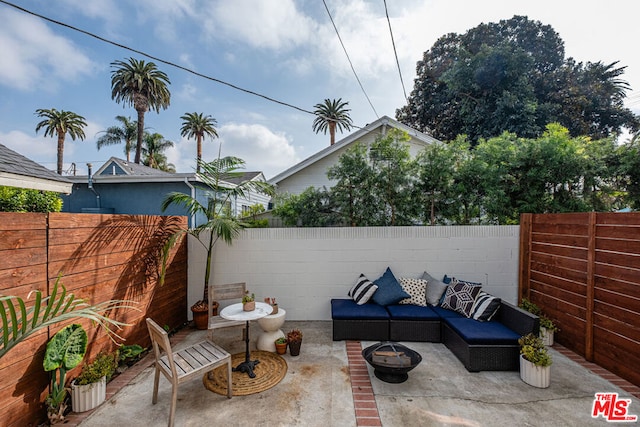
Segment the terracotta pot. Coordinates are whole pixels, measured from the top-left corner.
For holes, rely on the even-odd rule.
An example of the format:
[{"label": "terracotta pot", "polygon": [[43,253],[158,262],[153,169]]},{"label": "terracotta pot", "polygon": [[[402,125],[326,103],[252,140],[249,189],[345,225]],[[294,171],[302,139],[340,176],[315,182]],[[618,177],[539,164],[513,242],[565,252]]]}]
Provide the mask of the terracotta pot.
[{"label": "terracotta pot", "polygon": [[272,304],[271,307],[272,305],[272,310],[271,314],[274,315],[272,314],[277,314],[278,312],[278,304]]},{"label": "terracotta pot", "polygon": [[255,310],[255,301],[250,301],[252,302],[243,303],[243,311],[251,311]]},{"label": "terracotta pot", "polygon": [[286,354],[287,347],[287,343],[286,342],[281,344],[276,342],[275,345],[277,354],[281,355]]},{"label": "terracotta pot", "polygon": [[293,341],[288,343],[289,345],[289,349],[291,356],[298,356],[300,353],[301,341]]},{"label": "terracotta pot", "polygon": [[193,319],[196,329],[203,330],[207,330],[208,328],[208,310],[200,311],[201,310],[194,311],[192,308]]}]

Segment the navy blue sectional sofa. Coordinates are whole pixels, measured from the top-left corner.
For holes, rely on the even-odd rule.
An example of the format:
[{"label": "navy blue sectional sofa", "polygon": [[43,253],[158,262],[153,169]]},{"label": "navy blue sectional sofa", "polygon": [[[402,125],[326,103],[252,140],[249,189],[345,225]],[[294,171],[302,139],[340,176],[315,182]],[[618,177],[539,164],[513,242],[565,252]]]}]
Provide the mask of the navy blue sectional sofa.
[{"label": "navy blue sectional sofa", "polygon": [[492,320],[483,322],[469,318],[457,312],[437,306],[422,306],[403,304],[383,306],[373,303],[358,305],[351,299],[331,299],[333,331],[333,340],[398,341],[443,342],[463,364],[468,371],[475,372],[480,371],[519,370],[519,351],[518,338],[529,333],[539,334],[539,318],[505,301],[501,301],[500,307]]}]

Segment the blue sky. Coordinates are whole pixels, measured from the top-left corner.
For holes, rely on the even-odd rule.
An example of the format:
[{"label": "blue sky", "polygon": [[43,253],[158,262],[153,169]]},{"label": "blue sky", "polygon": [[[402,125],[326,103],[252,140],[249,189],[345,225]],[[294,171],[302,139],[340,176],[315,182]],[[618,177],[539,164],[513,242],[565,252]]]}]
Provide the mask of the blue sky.
[{"label": "blue sky", "polygon": [[[90,0],[13,0],[18,6],[206,75],[310,111],[326,98],[348,100],[354,125],[363,126],[383,115],[395,117],[395,110],[405,104],[382,0],[325,0],[356,71],[376,113],[370,105],[353,74],[321,0],[307,0]],[[78,174],[86,174],[86,162],[98,167],[111,156],[124,157],[122,145],[96,150],[97,133],[116,123],[114,117],[121,114],[136,119],[135,111],[111,101],[110,82],[110,62],[131,57],[148,60],[142,56],[0,4],[0,143],[54,170],[56,165],[56,140],[34,132],[39,119],[33,114],[37,108],[55,108],[73,111],[85,117],[88,123],[85,141],[66,139],[64,157],[65,169],[75,162]],[[565,53],[579,61],[619,62],[628,67],[624,77],[635,90],[629,93],[628,106],[640,114],[640,56],[635,53],[640,34],[633,0],[623,0],[611,3],[591,0],[581,2],[497,0],[386,0],[407,95],[412,90],[416,63],[438,38],[449,32],[462,33],[482,22],[493,22],[519,14],[552,26],[565,42]],[[262,171],[269,178],[329,145],[329,136],[312,132],[312,115],[228,87],[164,64],[155,62],[170,77],[171,107],[159,113],[148,112],[145,125],[177,145],[165,153],[179,172],[193,172],[195,161],[195,141],[180,137],[180,116],[189,111],[212,115],[218,121],[219,139],[204,141],[204,160],[214,159],[220,142],[223,154],[244,158],[248,171]]]}]

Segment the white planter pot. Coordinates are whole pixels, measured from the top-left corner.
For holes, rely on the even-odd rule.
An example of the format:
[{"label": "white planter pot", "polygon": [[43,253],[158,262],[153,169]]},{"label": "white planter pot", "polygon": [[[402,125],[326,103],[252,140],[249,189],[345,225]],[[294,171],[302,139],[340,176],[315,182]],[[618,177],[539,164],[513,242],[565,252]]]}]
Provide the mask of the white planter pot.
[{"label": "white planter pot", "polygon": [[551,366],[538,366],[528,361],[520,354],[520,375],[522,380],[529,385],[540,388],[547,388],[550,384],[550,370]]},{"label": "white planter pot", "polygon": [[547,346],[553,346],[554,342],[554,331],[552,330],[547,329],[543,327],[540,327],[540,331],[539,335],[542,340],[544,345]]},{"label": "white planter pot", "polygon": [[105,401],[106,397],[106,377],[102,377],[101,380],[95,383],[84,385],[77,385],[73,382],[71,385],[72,410],[75,412],[83,412],[94,409]]}]

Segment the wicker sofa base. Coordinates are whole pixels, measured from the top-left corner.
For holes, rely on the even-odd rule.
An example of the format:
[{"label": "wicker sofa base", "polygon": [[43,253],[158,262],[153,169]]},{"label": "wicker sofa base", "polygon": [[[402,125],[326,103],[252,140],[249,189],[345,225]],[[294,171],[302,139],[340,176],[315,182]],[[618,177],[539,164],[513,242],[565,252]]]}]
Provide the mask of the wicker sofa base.
[{"label": "wicker sofa base", "polygon": [[383,341],[389,341],[389,320],[375,320],[367,319],[363,320],[353,319],[333,319],[333,341],[348,340]]},{"label": "wicker sofa base", "polygon": [[519,345],[495,344],[479,345],[469,344],[452,329],[446,322],[442,322],[442,328],[443,342],[448,349],[460,360],[467,370],[471,372],[488,371],[519,371]]},{"label": "wicker sofa base", "polygon": [[441,335],[441,320],[422,320],[418,321],[412,320],[392,320],[389,321],[389,339],[392,341],[405,341],[428,342],[442,342]]}]

